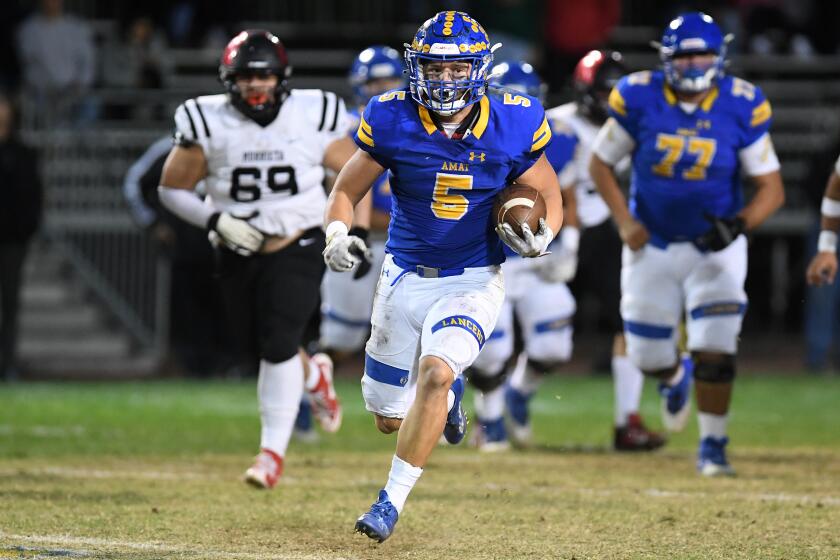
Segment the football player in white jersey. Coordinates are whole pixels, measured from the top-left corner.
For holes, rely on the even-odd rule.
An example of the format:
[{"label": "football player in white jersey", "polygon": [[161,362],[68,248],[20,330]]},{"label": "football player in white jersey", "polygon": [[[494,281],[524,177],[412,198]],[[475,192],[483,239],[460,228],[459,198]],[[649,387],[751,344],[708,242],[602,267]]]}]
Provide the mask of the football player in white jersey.
[{"label": "football player in white jersey", "polygon": [[[228,92],[190,99],[178,107],[175,114],[175,145],[165,164],[159,190],[161,202],[182,219],[207,230],[218,249],[220,280],[229,317],[237,333],[235,344],[243,354],[254,352],[260,357],[258,393],[261,422],[261,450],[244,480],[260,488],[273,488],[283,471],[283,460],[304,389],[325,431],[337,431],[342,414],[332,384],[332,365],[325,355],[308,356],[299,349],[306,324],[317,308],[320,283],[324,269],[321,253],[325,245],[321,219],[325,208],[324,167],[338,171],[355,149],[346,134],[348,123],[343,101],[333,93],[316,90],[292,90],[286,87],[290,69],[285,48],[276,36],[264,30],[247,30],[233,38],[223,52],[218,76]],[[203,179],[207,187],[207,203],[202,202],[192,189]]]},{"label": "football player in white jersey", "polygon": [[[561,171],[560,180],[566,202],[574,201],[582,230],[576,280],[571,288],[578,299],[590,290],[599,302],[599,321],[613,333],[611,368],[614,382],[614,449],[621,451],[651,450],[662,446],[666,441],[661,435],[646,429],[639,413],[644,376],[626,355],[622,323],[619,312],[620,294],[621,240],[610,218],[610,211],[597,191],[589,173],[592,143],[607,117],[607,99],[612,88],[627,71],[620,53],[612,51],[592,50],[578,62],[573,75],[573,84],[576,95],[575,101],[546,111],[555,134],[553,152],[567,152],[571,158]],[[629,170],[629,157],[616,165],[619,172]]]},{"label": "football player in white jersey", "polygon": [[[572,353],[572,320],[577,305],[566,283],[574,274],[574,265],[568,257],[576,258],[576,233],[574,211],[566,204],[564,212],[568,219],[551,248],[551,254],[535,259],[520,258],[513,250],[506,250],[507,258],[502,266],[505,276],[505,300],[495,327],[477,358],[467,372],[470,383],[477,389],[474,399],[477,427],[473,434],[473,442],[483,452],[505,451],[509,446],[504,417],[506,395],[508,397],[511,433],[514,444],[527,445],[530,441],[531,427],[527,415],[527,401],[534,393],[545,375],[569,360]],[[505,94],[524,93],[543,101],[546,88],[530,64],[524,62],[512,63],[504,62],[492,69],[490,83]],[[514,321],[519,325],[524,348],[518,361],[514,355]],[[513,372],[506,391],[505,382],[512,368]],[[551,143],[545,153],[550,163]]]},{"label": "football player in white jersey", "polygon": [[[385,259],[385,241],[390,220],[391,200],[389,176],[385,173],[376,180],[371,190],[372,202],[369,231],[357,225],[352,228],[350,233],[359,237],[368,243],[372,257],[372,263],[357,266],[352,274],[338,273],[327,269],[322,286],[322,296],[320,336],[320,347],[331,354],[336,361],[362,349],[370,329],[370,322],[374,293],[379,271]],[[393,48],[381,45],[375,45],[362,50],[353,62],[349,74],[349,80],[354,92],[354,99],[357,109],[349,111],[352,123],[349,133],[352,137],[359,125],[359,116],[371,98],[405,85],[404,68],[400,54]]]}]

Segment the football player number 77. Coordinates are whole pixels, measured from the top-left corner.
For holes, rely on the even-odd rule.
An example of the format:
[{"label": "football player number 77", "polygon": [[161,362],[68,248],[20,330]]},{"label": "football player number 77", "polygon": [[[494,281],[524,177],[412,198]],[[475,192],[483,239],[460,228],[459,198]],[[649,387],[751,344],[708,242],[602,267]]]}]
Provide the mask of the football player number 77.
[{"label": "football player number 77", "polygon": [[657,134],[656,149],[665,152],[663,159],[657,164],[653,166],[653,172],[658,175],[666,177],[674,177],[674,167],[681,158],[684,151],[696,156],[695,164],[683,172],[682,179],[689,180],[704,180],[706,176],[706,170],[710,165],[716,150],[716,139],[692,137],[662,133]]}]

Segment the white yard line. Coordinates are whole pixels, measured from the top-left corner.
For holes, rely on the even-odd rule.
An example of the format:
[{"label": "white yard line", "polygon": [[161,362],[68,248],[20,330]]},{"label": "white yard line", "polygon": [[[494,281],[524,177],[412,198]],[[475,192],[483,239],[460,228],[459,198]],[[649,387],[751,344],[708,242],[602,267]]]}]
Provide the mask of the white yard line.
[{"label": "white yard line", "polygon": [[[91,547],[95,549],[108,549],[114,552],[127,550],[131,551],[186,555],[198,558],[209,558],[255,560],[349,560],[350,557],[329,555],[295,554],[253,553],[218,550],[177,546],[156,542],[141,542],[89,537],[78,537],[67,535],[23,535],[11,534],[0,531],[0,541],[10,541],[13,546],[21,543],[68,546]],[[79,556],[94,553],[88,550],[73,551]]]}]

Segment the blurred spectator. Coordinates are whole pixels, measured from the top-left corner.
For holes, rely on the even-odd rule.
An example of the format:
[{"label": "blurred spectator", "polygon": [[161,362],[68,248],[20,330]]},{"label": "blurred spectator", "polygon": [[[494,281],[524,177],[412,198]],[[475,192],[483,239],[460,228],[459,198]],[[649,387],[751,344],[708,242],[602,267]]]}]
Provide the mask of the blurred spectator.
[{"label": "blurred spectator", "polygon": [[17,91],[20,78],[20,69],[17,57],[15,41],[15,31],[18,27],[22,16],[21,12],[16,5],[7,3],[0,12],[0,88],[4,91],[13,92]]},{"label": "blurred spectator", "polygon": [[[809,370],[818,371],[824,370],[831,361],[840,369],[840,344],[837,343],[840,336],[840,274],[833,284],[820,286],[808,286],[806,294],[805,319],[806,365]],[[809,206],[816,210],[816,219],[807,238],[806,262],[810,261],[816,253],[817,241],[820,229],[820,207],[824,191],[830,175],[834,170],[834,164],[840,154],[840,137],[837,137],[825,150],[815,155],[809,163],[809,171],[803,183],[808,196]]]},{"label": "blurred spectator", "polygon": [[89,27],[84,21],[63,13],[63,0],[40,0],[40,11],[27,18],[22,24],[17,35],[18,49],[22,71],[28,124],[30,110],[34,110],[33,118],[37,120],[36,124],[51,124],[54,120],[81,123],[95,118],[95,104],[87,96],[94,79],[94,47]]},{"label": "blurred spectator", "polygon": [[[156,29],[152,20],[146,17],[138,17],[129,22],[122,37],[116,37],[101,49],[102,67],[102,84],[107,87],[134,90],[160,89],[165,86],[172,69],[171,57],[167,56],[167,42],[164,34]],[[161,120],[167,109],[160,103],[145,96],[141,98],[128,98],[119,106],[103,106],[102,113],[108,119]]]},{"label": "blurred spectator", "polygon": [[0,183],[0,271],[0,378],[10,381],[17,377],[16,353],[18,333],[18,318],[22,273],[29,242],[39,227],[42,205],[42,192],[36,153],[17,138],[15,123],[15,111],[8,96],[0,95]]},{"label": "blurred spectator", "polygon": [[164,86],[171,69],[167,55],[167,43],[164,35],[156,29],[151,19],[144,17],[138,17],[129,23],[124,38],[115,44],[109,44],[102,50],[103,84],[110,87],[118,87],[148,89],[158,89]]},{"label": "blurred spectator", "polygon": [[546,0],[544,24],[546,52],[545,67],[543,75],[549,85],[549,91],[556,91],[564,87],[576,64],[588,51],[605,45],[612,30],[619,22],[621,14],[621,0],[590,0],[585,2],[578,0]]},{"label": "blurred spectator", "polygon": [[157,191],[164,163],[172,147],[172,138],[168,136],[157,140],[128,170],[123,187],[125,199],[135,220],[171,258],[172,269],[170,331],[171,349],[178,364],[189,376],[203,376],[226,372],[234,366],[227,342],[230,338],[225,330],[225,322],[217,283],[214,278],[215,266],[214,254],[205,232],[171,215],[159,202]]},{"label": "blurred spectator", "polygon": [[789,1],[785,0],[739,0],[737,3],[740,9],[743,29],[745,37],[740,38],[750,53],[766,55],[775,54],[791,54],[802,57],[814,55],[814,49],[809,39],[803,32],[813,8],[813,3],[806,0]]}]

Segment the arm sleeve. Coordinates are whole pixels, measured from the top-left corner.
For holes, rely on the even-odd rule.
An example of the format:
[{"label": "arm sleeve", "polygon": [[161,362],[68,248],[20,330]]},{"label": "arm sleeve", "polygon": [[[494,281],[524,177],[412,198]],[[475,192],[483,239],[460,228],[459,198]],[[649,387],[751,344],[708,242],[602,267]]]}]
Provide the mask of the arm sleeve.
[{"label": "arm sleeve", "polygon": [[631,136],[617,120],[611,117],[607,121],[600,130],[594,141],[592,151],[596,155],[603,161],[609,165],[614,166],[631,153],[635,147],[635,142]]},{"label": "arm sleeve", "polygon": [[165,187],[166,186],[158,186],[158,194],[162,205],[174,214],[185,221],[199,228],[206,228],[210,217],[215,213],[215,209],[211,206],[204,203],[197,193],[191,190]]},{"label": "arm sleeve", "polygon": [[738,154],[740,162],[745,172],[748,176],[758,176],[780,170],[780,164],[777,156],[769,133],[767,131],[750,145],[740,150]]},{"label": "arm sleeve", "polygon": [[[161,157],[165,157],[170,151],[172,143],[170,138],[162,138],[149,147],[143,155],[131,166],[126,174],[123,184],[123,193],[131,213],[138,225],[145,228],[152,224],[157,217],[155,209],[149,205],[145,199],[141,185],[141,181],[146,173]],[[159,176],[155,182],[159,184]]]}]

